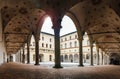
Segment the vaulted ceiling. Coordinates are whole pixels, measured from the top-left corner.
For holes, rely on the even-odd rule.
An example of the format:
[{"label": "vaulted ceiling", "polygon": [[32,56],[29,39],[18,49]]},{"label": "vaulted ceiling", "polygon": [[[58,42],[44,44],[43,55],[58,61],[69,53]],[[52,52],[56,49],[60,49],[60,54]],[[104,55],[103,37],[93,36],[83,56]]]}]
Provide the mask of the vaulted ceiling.
[{"label": "vaulted ceiling", "polygon": [[91,38],[97,45],[99,47],[103,50],[108,52],[112,52],[119,53],[120,51],[120,0],[0,0],[0,8],[2,16],[2,22],[4,34],[7,53],[14,53],[18,51],[29,39],[28,39],[31,35],[34,31],[34,33],[36,32],[40,33],[37,31],[40,30],[43,22],[43,17],[47,15],[51,16],[52,19],[55,16],[59,16],[62,20],[62,18],[66,13],[73,20],[76,25],[77,28],[80,28],[79,32],[87,32],[88,34]]}]

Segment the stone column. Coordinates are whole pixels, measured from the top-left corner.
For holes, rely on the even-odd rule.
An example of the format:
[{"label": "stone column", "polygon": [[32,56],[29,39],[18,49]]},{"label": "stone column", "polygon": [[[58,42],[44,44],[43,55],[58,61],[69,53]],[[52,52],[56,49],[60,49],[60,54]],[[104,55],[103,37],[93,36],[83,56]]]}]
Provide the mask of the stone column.
[{"label": "stone column", "polygon": [[54,27],[53,26],[55,37],[54,35],[55,45],[55,64],[54,68],[62,68],[61,63],[60,59],[61,61],[60,56],[60,30],[61,26],[56,27],[58,26]]},{"label": "stone column", "polygon": [[91,56],[89,57],[91,57],[90,61],[90,65],[93,66],[94,65],[93,60],[93,43],[91,43],[90,46],[91,52]]},{"label": "stone column", "polygon": [[22,57],[21,54],[22,56],[21,52],[21,48],[20,50],[20,64],[22,61]]},{"label": "stone column", "polygon": [[103,50],[101,53],[101,58],[102,56],[101,61],[102,66],[103,64]]},{"label": "stone column", "polygon": [[35,58],[36,56],[35,61],[35,65],[40,65],[39,62],[40,57],[39,50],[39,35],[34,35],[35,41]]},{"label": "stone column", "polygon": [[107,63],[107,56],[105,52],[104,56],[105,54],[104,59],[104,65],[108,64]]},{"label": "stone column", "polygon": [[83,42],[83,36],[81,36],[79,40],[78,38],[79,42],[79,65],[77,65],[82,67],[83,65],[83,46],[82,48]]},{"label": "stone column", "polygon": [[30,48],[29,50],[29,44],[31,43],[27,42],[27,64],[31,63],[30,62],[30,50],[29,52]]},{"label": "stone column", "polygon": [[97,64],[98,66],[100,64],[99,57],[100,59],[99,54],[99,48],[97,48]]},{"label": "stone column", "polygon": [[110,59],[108,53],[107,56],[107,65],[110,64]]},{"label": "stone column", "polygon": [[22,63],[25,63],[25,53],[24,48],[23,46],[23,50],[22,59]]}]

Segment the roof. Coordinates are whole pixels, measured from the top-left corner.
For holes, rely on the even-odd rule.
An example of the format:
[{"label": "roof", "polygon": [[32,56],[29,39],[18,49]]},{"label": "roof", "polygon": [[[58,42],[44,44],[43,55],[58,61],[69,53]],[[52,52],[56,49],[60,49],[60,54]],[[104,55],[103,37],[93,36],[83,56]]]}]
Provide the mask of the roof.
[{"label": "roof", "polygon": [[41,33],[53,36],[55,35],[50,33],[45,32],[41,32]]},{"label": "roof", "polygon": [[74,33],[77,33],[77,31],[73,31],[75,32],[71,32],[67,34],[60,36],[61,37],[67,36]]}]

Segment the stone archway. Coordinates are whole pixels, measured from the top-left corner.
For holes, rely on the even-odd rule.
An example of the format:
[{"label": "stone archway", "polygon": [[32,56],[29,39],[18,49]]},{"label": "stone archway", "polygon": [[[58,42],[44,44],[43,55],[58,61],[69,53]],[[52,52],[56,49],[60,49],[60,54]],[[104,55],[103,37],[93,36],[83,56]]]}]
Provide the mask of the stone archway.
[{"label": "stone archway", "polygon": [[69,62],[73,62],[73,55],[71,53],[69,56]]},{"label": "stone archway", "polygon": [[68,62],[68,56],[69,55],[65,54],[64,59],[65,62]]},{"label": "stone archway", "polygon": [[77,63],[79,62],[79,55],[78,54],[74,54],[74,62]]}]

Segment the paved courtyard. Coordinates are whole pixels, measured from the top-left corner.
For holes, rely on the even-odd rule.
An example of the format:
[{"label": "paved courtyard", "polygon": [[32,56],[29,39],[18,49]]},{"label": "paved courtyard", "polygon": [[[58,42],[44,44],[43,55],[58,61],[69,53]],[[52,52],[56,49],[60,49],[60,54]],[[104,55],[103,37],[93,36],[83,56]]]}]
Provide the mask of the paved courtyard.
[{"label": "paved courtyard", "polygon": [[119,65],[115,65],[93,66],[77,67],[68,67],[60,69],[49,68],[44,66],[35,66],[31,64],[30,65],[17,63],[7,63],[0,66],[0,79],[120,79],[120,67]]},{"label": "paved courtyard", "polygon": [[[62,67],[66,68],[67,67],[78,67],[79,63],[75,63],[67,62],[61,62]],[[40,65],[46,67],[52,68],[54,66],[54,62],[40,62]],[[88,63],[84,63],[84,66],[90,66],[90,64]],[[32,64],[36,63],[34,62],[30,63]],[[94,63],[94,65],[95,65],[95,64]]]}]

